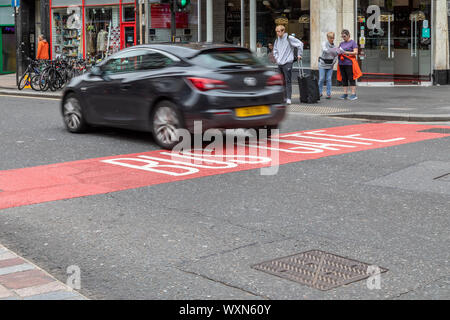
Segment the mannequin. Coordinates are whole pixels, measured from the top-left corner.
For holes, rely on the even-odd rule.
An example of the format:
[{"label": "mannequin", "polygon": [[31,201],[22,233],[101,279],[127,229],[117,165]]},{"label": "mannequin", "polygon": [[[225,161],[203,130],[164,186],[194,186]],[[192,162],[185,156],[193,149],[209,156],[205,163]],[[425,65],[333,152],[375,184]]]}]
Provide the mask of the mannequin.
[{"label": "mannequin", "polygon": [[102,54],[102,58],[107,49],[107,44],[108,32],[107,32],[103,29],[101,29],[98,34],[97,37],[97,54]]}]

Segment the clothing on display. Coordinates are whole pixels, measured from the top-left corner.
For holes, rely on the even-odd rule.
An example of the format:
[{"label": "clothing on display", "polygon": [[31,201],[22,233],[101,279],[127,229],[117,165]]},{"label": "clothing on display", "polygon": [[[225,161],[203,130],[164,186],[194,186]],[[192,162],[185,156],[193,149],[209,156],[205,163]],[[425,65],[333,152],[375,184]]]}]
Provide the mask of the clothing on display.
[{"label": "clothing on display", "polygon": [[107,51],[108,35],[108,31],[107,33],[104,29],[100,30],[97,36],[97,52],[105,52]]},{"label": "clothing on display", "polygon": [[86,45],[87,49],[87,54],[90,55],[95,55],[96,53],[96,41],[97,35],[95,29],[91,24],[87,29]]}]

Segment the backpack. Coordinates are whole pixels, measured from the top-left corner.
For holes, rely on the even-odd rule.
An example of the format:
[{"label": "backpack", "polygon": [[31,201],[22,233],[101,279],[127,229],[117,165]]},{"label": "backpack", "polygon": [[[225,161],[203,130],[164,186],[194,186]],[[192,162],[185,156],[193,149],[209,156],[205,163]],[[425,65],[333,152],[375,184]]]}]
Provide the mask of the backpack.
[{"label": "backpack", "polygon": [[293,62],[297,62],[298,58],[298,47],[296,47],[292,46],[292,45],[289,39],[290,36],[289,33],[287,38],[290,46],[292,50],[293,48],[294,53],[293,51],[294,58]]},{"label": "backpack", "polygon": [[[289,33],[287,39],[291,48],[292,50],[293,48],[293,55],[294,59],[293,62],[297,62],[298,60],[298,47],[296,47],[292,46],[291,41],[289,39],[290,36]],[[276,38],[275,42],[274,40],[274,44],[275,46],[278,40],[278,38]]]}]

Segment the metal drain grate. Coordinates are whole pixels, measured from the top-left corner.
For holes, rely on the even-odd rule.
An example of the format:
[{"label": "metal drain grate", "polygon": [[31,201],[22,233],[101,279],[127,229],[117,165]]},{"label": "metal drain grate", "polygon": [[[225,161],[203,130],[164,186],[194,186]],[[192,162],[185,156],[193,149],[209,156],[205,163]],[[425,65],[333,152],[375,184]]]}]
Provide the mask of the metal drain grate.
[{"label": "metal drain grate", "polygon": [[[313,288],[325,291],[370,277],[374,273],[369,273],[369,267],[372,265],[317,250],[312,250],[306,252],[265,262],[251,266],[254,269],[261,271],[309,286]],[[383,273],[389,270],[379,267],[379,272]]]},{"label": "metal drain grate", "polygon": [[293,104],[288,107],[288,111],[291,112],[311,113],[314,114],[330,114],[344,112],[348,112],[352,110],[348,109],[335,107],[313,106],[309,105]]},{"label": "metal drain grate", "polygon": [[448,134],[450,134],[450,128],[431,128],[433,129],[429,129],[420,131],[418,132],[431,133]]}]

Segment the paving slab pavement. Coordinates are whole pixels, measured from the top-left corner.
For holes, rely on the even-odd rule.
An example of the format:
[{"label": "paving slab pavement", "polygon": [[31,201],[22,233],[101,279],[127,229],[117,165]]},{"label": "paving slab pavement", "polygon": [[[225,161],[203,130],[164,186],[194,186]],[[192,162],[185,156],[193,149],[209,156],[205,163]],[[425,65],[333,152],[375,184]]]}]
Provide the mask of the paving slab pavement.
[{"label": "paving slab pavement", "polygon": [[325,116],[386,121],[430,122],[439,121],[450,121],[450,91],[448,86],[419,87],[415,86],[408,87],[404,86],[392,87],[358,87],[357,92],[358,100],[354,101],[346,100],[341,100],[340,97],[343,93],[343,87],[333,87],[331,100],[322,98],[320,102],[316,104],[305,104],[300,102],[299,90],[294,84],[292,104],[289,111],[310,114],[320,114]]},{"label": "paving slab pavement", "polygon": [[[318,104],[306,104],[300,102],[299,88],[297,84],[293,84],[292,105],[288,108],[289,112],[304,114],[332,117],[363,119],[379,121],[435,122],[440,121],[450,121],[450,93],[449,86],[434,86],[430,87],[412,86],[372,87],[360,86],[357,90],[358,100],[354,101],[339,99],[343,92],[343,87],[333,87],[331,99],[322,98]],[[18,90],[15,83],[15,74],[0,76],[0,95],[8,95],[53,98],[59,99],[63,91],[54,91],[40,92],[29,89]]]},{"label": "paving slab pavement", "polygon": [[19,256],[0,244],[0,300],[86,300],[88,299],[67,285],[57,280],[34,264]]},{"label": "paving slab pavement", "polygon": [[0,75],[0,89],[17,89],[16,80],[16,74],[14,73],[10,73],[12,74]]}]

